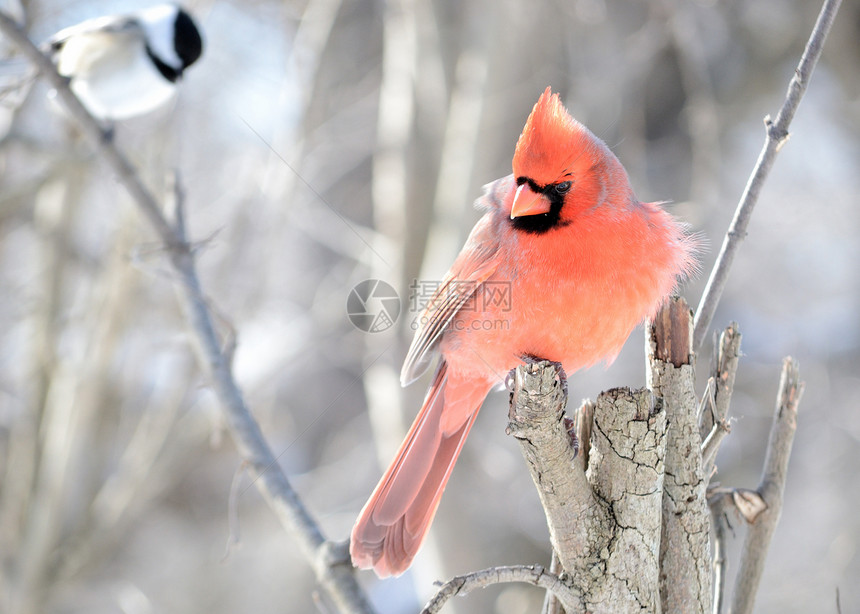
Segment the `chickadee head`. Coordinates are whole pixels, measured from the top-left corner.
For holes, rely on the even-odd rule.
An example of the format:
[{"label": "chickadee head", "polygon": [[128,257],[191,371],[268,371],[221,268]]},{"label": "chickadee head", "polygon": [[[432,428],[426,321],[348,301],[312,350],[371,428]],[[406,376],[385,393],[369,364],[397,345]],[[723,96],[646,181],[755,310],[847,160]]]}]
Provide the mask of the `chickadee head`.
[{"label": "chickadee head", "polygon": [[149,112],[167,102],[175,94],[175,87],[186,69],[200,58],[204,46],[199,29],[189,14],[177,5],[163,4],[130,15],[95,18],[61,31],[50,40],[50,49],[59,72],[69,78],[72,90],[94,116],[108,120],[124,119]]},{"label": "chickadee head", "polygon": [[193,64],[202,55],[202,40],[199,30],[190,15],[180,7],[172,5],[160,5],[139,13],[139,19],[144,32],[147,54],[165,78],[172,82],[176,81],[187,67]]}]

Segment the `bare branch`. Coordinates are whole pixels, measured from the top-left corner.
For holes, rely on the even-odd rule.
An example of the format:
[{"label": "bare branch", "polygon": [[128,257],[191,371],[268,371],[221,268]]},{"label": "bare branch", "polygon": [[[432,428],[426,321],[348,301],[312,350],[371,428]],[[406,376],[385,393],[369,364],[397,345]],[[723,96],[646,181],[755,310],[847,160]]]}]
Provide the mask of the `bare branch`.
[{"label": "bare branch", "polygon": [[706,387],[699,405],[697,413],[699,417],[700,429],[700,434],[703,439],[709,434],[708,426],[712,426],[714,422],[715,410],[715,397],[716,383],[715,378],[712,376],[707,379]]},{"label": "bare branch", "polygon": [[731,610],[732,614],[746,614],[753,611],[755,598],[761,578],[768,549],[781,513],[788,464],[797,424],[797,413],[804,386],[800,380],[797,362],[790,358],[784,359],[775,411],[770,434],[762,478],[757,492],[767,509],[763,509],[755,500],[745,501],[753,512],[745,515],[753,518],[743,546],[741,562],[736,581]]},{"label": "bare branch", "polygon": [[728,569],[728,562],[726,556],[726,534],[729,527],[726,506],[726,493],[720,492],[709,498],[714,536],[713,569],[713,614],[722,614],[727,573]]},{"label": "bare branch", "polygon": [[[531,584],[552,592],[562,603],[567,608],[576,608],[579,600],[576,590],[567,582],[539,565],[518,565],[516,566],[503,566],[490,568],[455,577],[443,584],[438,592],[424,607],[420,614],[434,614],[440,611],[446,602],[452,597],[458,595],[464,595],[477,588],[485,588],[494,584],[518,582]],[[579,611],[574,609],[570,611]]]},{"label": "bare branch", "polygon": [[816,64],[821,55],[826,38],[842,0],[825,0],[801,59],[789,84],[785,100],[773,122],[769,116],[765,118],[766,136],[764,145],[739,202],[696,312],[693,349],[697,350],[703,343],[728,278],[729,269],[746,234],[746,230],[763,185],[769,174],[778,152],[789,136],[788,129],[807,87]]},{"label": "bare branch", "polygon": [[[715,460],[721,443],[731,430],[728,418],[728,409],[733,390],[740,354],[740,345],[742,336],[739,332],[737,323],[732,322],[721,334],[715,349],[715,358],[713,370],[703,402],[709,411],[700,411],[699,421],[700,433],[703,438],[702,449],[703,474],[707,480],[715,473]],[[728,527],[727,511],[730,507],[730,490],[716,488],[708,492],[708,499],[711,515],[711,523],[714,537],[713,568],[713,614],[722,614],[728,563],[726,556],[726,534]]]},{"label": "bare branch", "polygon": [[710,432],[702,443],[701,450],[702,461],[705,469],[703,473],[708,480],[711,476],[713,466],[719,447],[723,440],[731,431],[731,424],[726,420],[721,420],[714,424]]},{"label": "bare branch", "polygon": [[741,488],[737,488],[731,490],[731,499],[735,509],[742,518],[749,524],[755,523],[759,516],[768,509],[767,503],[758,491]]},{"label": "bare branch", "polygon": [[[594,421],[595,402],[586,399],[575,413],[572,426],[573,432],[579,447],[577,454],[577,459],[584,471],[588,466],[590,455],[592,432]],[[553,593],[548,592],[545,599],[542,614],[565,614],[563,606],[557,597]],[[562,573],[564,569],[562,565],[557,552],[553,549],[551,560],[550,571],[557,574]],[[570,426],[566,417],[565,419],[568,427]],[[570,427],[567,432],[571,432]]]},{"label": "bare branch", "polygon": [[132,165],[108,137],[106,132],[81,104],[70,90],[66,79],[59,75],[51,61],[35,46],[12,18],[0,10],[0,30],[14,42],[53,86],[70,113],[104,158],[147,218],[166,247],[178,278],[185,314],[193,331],[200,353],[200,359],[218,397],[232,436],[257,486],[282,524],[298,541],[319,582],[343,612],[370,613],[372,608],[355,580],[348,552],[342,545],[328,542],[280,468],[258,425],[245,403],[243,395],[231,372],[229,361],[222,351],[209,308],[197,274],[194,258],[181,225],[173,228],[163,214],[157,200],[141,180]]},{"label": "bare branch", "polygon": [[178,236],[186,236],[185,193],[179,170],[175,169],[167,175],[167,190],[166,205],[165,209],[172,220]]},{"label": "bare branch", "polygon": [[742,337],[737,323],[733,322],[721,333],[716,352],[716,357],[713,375],[716,383],[715,398],[715,421],[724,421],[728,416],[728,410],[733,390],[739,359],[741,352],[740,348]]},{"label": "bare branch", "polygon": [[709,381],[709,394],[713,382],[712,396],[709,400],[710,411],[700,412],[700,435],[704,440],[702,446],[703,467],[705,478],[710,478],[715,470],[715,461],[720,445],[725,437],[731,430],[730,422],[727,417],[740,355],[740,345],[742,336],[739,332],[737,323],[732,322],[721,334],[715,349],[715,361],[713,373]]},{"label": "bare branch", "polygon": [[[557,596],[552,591],[547,591],[542,609],[541,614],[565,614],[563,605]],[[557,575],[563,574],[563,569],[557,553],[553,550],[551,558],[550,572]]]},{"label": "bare branch", "polygon": [[563,412],[565,395],[560,366],[544,361],[518,367],[510,412],[509,432],[518,439],[546,513],[553,547],[565,571],[576,579],[580,603],[575,608],[565,607],[568,612],[625,612],[654,611],[660,606],[658,558],[661,528],[660,517],[667,422],[665,413],[656,409],[650,390],[614,389],[601,394],[594,408],[587,480],[583,465],[574,458],[574,449]]},{"label": "bare branch", "polygon": [[607,531],[597,531],[598,527],[608,528],[607,512],[599,506],[580,463],[575,462],[575,451],[564,422],[564,410],[566,402],[566,380],[560,365],[544,361],[520,366],[516,369],[507,432],[518,440],[541,499],[549,527],[551,541],[564,569],[574,575],[602,544],[596,544],[595,539],[600,535],[609,536]]},{"label": "bare branch", "polygon": [[709,540],[709,518],[706,499],[707,481],[703,471],[697,409],[699,405],[695,391],[694,370],[692,365],[690,311],[686,301],[678,297],[666,304],[656,318],[653,328],[646,332],[649,361],[648,384],[658,398],[662,399],[668,425],[665,460],[662,523],[662,536],[660,542],[660,577],[672,579],[661,584],[662,611],[667,612],[707,612],[711,610],[711,586]]}]

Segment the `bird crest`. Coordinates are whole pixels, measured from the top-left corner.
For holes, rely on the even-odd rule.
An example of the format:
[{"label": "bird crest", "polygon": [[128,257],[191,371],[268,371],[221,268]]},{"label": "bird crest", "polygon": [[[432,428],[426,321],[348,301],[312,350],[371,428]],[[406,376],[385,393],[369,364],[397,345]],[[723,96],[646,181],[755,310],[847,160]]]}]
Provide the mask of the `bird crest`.
[{"label": "bird crest", "polygon": [[[513,163],[513,170],[515,178],[526,177],[544,186],[562,180],[565,174],[572,174],[578,159],[585,153],[595,152],[599,142],[586,128],[572,117],[562,103],[559,94],[554,94],[548,86],[534,106],[517,143]],[[594,156],[588,155],[584,161],[590,165]]]}]

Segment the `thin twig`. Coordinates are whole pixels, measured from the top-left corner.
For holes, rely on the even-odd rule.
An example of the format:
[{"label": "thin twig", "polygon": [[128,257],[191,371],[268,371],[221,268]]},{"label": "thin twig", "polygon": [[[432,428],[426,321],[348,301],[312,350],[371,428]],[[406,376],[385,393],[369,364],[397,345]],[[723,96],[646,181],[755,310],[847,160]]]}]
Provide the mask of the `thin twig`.
[{"label": "thin twig", "polygon": [[[552,591],[547,591],[544,601],[541,614],[566,614],[559,598]],[[557,575],[561,575],[563,569],[559,558],[556,552],[553,550],[551,558],[550,572]]]},{"label": "thin twig", "polygon": [[713,467],[716,455],[723,440],[731,431],[731,426],[729,422],[724,419],[714,424],[711,431],[704,440],[701,446],[701,451],[703,466],[707,469],[704,475],[706,479],[710,478],[712,472],[706,468]]},{"label": "thin twig", "polygon": [[801,59],[789,84],[786,98],[774,121],[765,117],[766,131],[765,143],[742,195],[695,315],[693,348],[696,352],[703,343],[728,278],[729,269],[746,234],[746,230],[763,185],[773,165],[776,155],[789,136],[788,129],[807,87],[816,63],[821,55],[825,40],[842,0],[825,0]]},{"label": "thin twig", "polygon": [[228,500],[228,522],[229,532],[223,556],[221,562],[226,561],[233,551],[235,547],[239,545],[241,540],[241,528],[239,520],[239,498],[242,492],[240,488],[242,483],[242,477],[245,472],[245,463],[240,463],[235,472],[231,484]]},{"label": "thin twig", "polygon": [[723,610],[724,596],[728,566],[728,562],[725,551],[726,547],[726,534],[729,527],[725,501],[728,495],[724,492],[720,492],[709,498],[714,538],[713,567],[713,614],[722,614]]},{"label": "thin twig", "polygon": [[721,334],[717,345],[715,365],[713,374],[716,384],[716,389],[714,393],[715,410],[715,419],[719,421],[726,420],[732,394],[740,356],[742,336],[737,323],[733,321]]},{"label": "thin twig", "polygon": [[169,215],[173,220],[173,224],[176,229],[176,233],[184,237],[187,231],[185,217],[185,192],[179,171],[175,168],[167,175],[167,196],[166,209]]},{"label": "thin twig", "polygon": [[368,600],[357,583],[346,551],[328,542],[280,468],[258,425],[246,405],[242,392],[234,378],[215,331],[212,315],[199,280],[193,255],[184,232],[184,223],[173,228],[164,215],[158,201],[143,183],[132,165],[113,143],[108,134],[90,114],[69,89],[67,79],[58,74],[52,62],[29,39],[15,21],[4,12],[0,11],[0,29],[33,63],[55,89],[69,112],[115,173],[149,221],[166,248],[178,278],[186,315],[200,350],[200,359],[218,397],[232,436],[257,486],[282,524],[298,541],[319,582],[339,608],[344,612],[373,613]]},{"label": "thin twig", "polygon": [[540,565],[515,565],[494,567],[455,577],[443,584],[438,592],[424,607],[420,614],[434,614],[440,611],[446,602],[452,597],[458,595],[464,595],[477,588],[485,588],[494,584],[520,582],[534,585],[551,592],[556,595],[565,607],[576,607],[579,602],[579,598],[574,588],[566,582]]},{"label": "thin twig", "polygon": [[715,413],[715,394],[716,384],[715,379],[712,375],[708,379],[704,393],[698,407],[697,414],[699,419],[700,429],[700,436],[704,439],[709,432],[705,425],[713,425]]},{"label": "thin twig", "polygon": [[797,413],[804,386],[800,380],[797,363],[790,358],[786,358],[783,364],[776,407],[769,438],[762,479],[757,491],[767,508],[757,514],[751,522],[743,547],[742,556],[734,590],[731,610],[732,614],[747,614],[753,611],[755,598],[761,578],[768,549],[781,514],[783,495],[791,450],[797,425]]},{"label": "thin twig", "polygon": [[712,390],[710,401],[711,412],[705,412],[700,415],[700,432],[704,438],[702,449],[703,465],[705,478],[709,479],[715,472],[715,460],[721,444],[726,435],[732,430],[728,418],[728,409],[733,391],[740,354],[741,335],[737,323],[732,322],[721,334],[715,349],[715,362],[711,378],[709,378],[709,390]]}]

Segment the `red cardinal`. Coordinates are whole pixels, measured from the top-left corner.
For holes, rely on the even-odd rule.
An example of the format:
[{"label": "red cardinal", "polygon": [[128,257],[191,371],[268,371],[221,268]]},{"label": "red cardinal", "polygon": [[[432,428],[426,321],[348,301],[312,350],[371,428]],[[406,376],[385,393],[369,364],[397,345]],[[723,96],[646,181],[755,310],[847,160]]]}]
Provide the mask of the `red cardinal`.
[{"label": "red cardinal", "polygon": [[561,362],[568,375],[601,360],[612,362],[635,326],[652,317],[680,279],[695,268],[695,242],[678,222],[656,204],[637,201],[624,168],[607,146],[568,114],[558,95],[547,88],[534,107],[517,143],[513,161],[513,174],[489,184],[477,205],[486,211],[424,311],[401,373],[402,384],[409,384],[423,373],[436,353],[442,355],[426,399],[396,456],[359,515],[351,535],[351,560],[360,568],[373,568],[380,577],[400,574],[408,568],[426,536],[454,464],[485,397],[527,356]]}]

